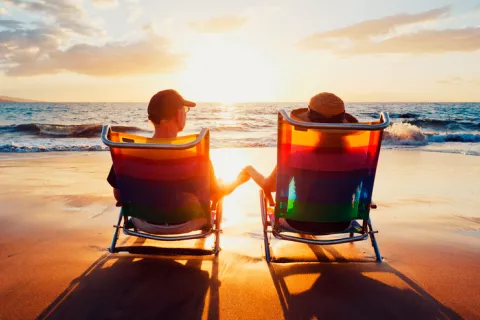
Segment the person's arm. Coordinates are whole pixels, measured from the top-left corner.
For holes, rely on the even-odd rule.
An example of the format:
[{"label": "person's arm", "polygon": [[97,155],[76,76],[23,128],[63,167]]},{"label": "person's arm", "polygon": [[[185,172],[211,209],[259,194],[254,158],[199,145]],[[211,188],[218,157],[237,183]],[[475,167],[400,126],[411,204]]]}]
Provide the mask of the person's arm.
[{"label": "person's arm", "polygon": [[220,183],[219,186],[220,193],[221,193],[226,196],[230,194],[238,187],[249,180],[251,178],[250,177],[246,171],[247,170],[242,170],[234,181],[230,183]]},{"label": "person's arm", "polygon": [[232,193],[237,187],[246,182],[251,178],[246,171],[242,170],[238,175],[236,179],[231,183],[227,183],[219,182],[216,177],[214,172],[213,165],[210,168],[210,182],[212,199],[219,199],[223,197]]},{"label": "person's arm", "polygon": [[111,186],[113,190],[113,195],[116,201],[118,206],[120,203],[120,193],[118,189],[117,181],[116,180],[116,175],[113,166],[112,166],[109,173],[108,178],[107,176],[107,181]]},{"label": "person's arm", "polygon": [[248,166],[244,169],[256,183],[263,189],[270,192],[275,192],[276,188],[276,166],[268,177],[265,177],[260,173],[252,166]]}]

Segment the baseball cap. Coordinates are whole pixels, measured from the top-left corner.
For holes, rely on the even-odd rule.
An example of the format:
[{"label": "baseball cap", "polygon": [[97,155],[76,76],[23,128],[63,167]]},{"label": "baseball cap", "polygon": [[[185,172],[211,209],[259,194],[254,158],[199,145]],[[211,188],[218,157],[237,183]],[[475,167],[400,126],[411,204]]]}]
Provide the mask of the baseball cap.
[{"label": "baseball cap", "polygon": [[174,116],[179,108],[188,107],[195,107],[196,103],[185,99],[176,91],[172,89],[166,89],[158,92],[152,96],[148,105],[148,119],[156,123],[163,119],[168,119]]}]

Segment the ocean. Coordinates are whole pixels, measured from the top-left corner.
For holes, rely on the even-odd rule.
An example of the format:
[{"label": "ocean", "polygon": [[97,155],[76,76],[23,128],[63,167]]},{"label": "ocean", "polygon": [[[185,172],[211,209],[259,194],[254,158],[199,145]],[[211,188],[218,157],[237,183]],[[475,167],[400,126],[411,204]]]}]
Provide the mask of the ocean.
[{"label": "ocean", "polygon": [[[104,151],[109,149],[100,141],[101,125],[112,124],[115,130],[141,135],[149,136],[154,132],[147,120],[147,103],[0,103],[0,152]],[[394,149],[415,149],[440,152],[460,153],[470,155],[480,155],[480,103],[346,103],[346,110],[362,121],[378,118],[378,113],[384,111],[389,112],[393,124],[384,133],[383,148]],[[219,148],[276,147],[277,111],[281,109],[291,110],[297,108],[306,107],[307,103],[271,103],[235,103],[231,104],[211,103],[200,103],[187,114],[187,124],[184,134],[199,132],[203,126],[211,130],[211,148]]]}]

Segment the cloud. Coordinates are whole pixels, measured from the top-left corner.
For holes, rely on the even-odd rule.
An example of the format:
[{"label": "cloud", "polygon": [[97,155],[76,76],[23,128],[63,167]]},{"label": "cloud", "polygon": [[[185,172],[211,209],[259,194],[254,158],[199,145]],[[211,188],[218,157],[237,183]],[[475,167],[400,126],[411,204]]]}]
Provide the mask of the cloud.
[{"label": "cloud", "polygon": [[480,86],[480,78],[476,79],[472,78],[470,79],[466,79],[461,77],[455,76],[451,76],[449,77],[437,80],[436,82],[440,84],[453,85],[460,85],[471,84],[476,86]]},{"label": "cloud", "polygon": [[69,30],[80,35],[89,36],[100,35],[102,31],[92,26],[92,23],[88,19],[85,12],[79,3],[67,0],[48,0],[29,1],[29,2],[21,0],[5,0],[5,2],[16,6],[21,9],[32,12],[36,14],[41,13],[45,14],[54,18],[56,26],[58,27]]},{"label": "cloud", "polygon": [[2,50],[0,53],[0,63],[6,64],[19,63],[23,62],[25,57],[28,56],[36,55],[40,57],[49,53],[57,50],[63,41],[67,39],[67,35],[61,29],[44,26],[34,29],[21,29],[0,31],[0,42]]},{"label": "cloud", "polygon": [[0,15],[7,15],[7,11],[3,8],[0,8]]},{"label": "cloud", "polygon": [[304,49],[325,50],[344,55],[363,54],[384,54],[407,53],[419,54],[426,53],[462,52],[472,52],[480,49],[480,27],[469,27],[461,29],[427,30],[425,29],[407,33],[397,33],[397,27],[441,19],[447,16],[449,12],[448,6],[415,14],[400,14],[362,22],[350,26],[312,35],[299,42],[299,46]]},{"label": "cloud", "polygon": [[349,49],[349,53],[365,54],[376,53],[415,53],[413,54],[430,53],[459,52],[471,52],[480,50],[480,27],[476,28],[453,29],[441,30],[424,30],[387,39],[377,43],[366,42],[358,43],[354,48]]},{"label": "cloud", "polygon": [[456,76],[451,76],[446,78],[437,80],[437,83],[442,84],[458,84],[462,82],[464,80],[460,77]]},{"label": "cloud", "polygon": [[101,77],[146,74],[156,74],[173,72],[183,66],[185,56],[181,54],[174,54],[169,51],[169,44],[167,40],[157,35],[150,34],[144,40],[133,43],[107,43],[102,46],[94,46],[86,44],[80,44],[74,45],[65,50],[60,49],[62,41],[69,38],[61,29],[44,27],[38,29],[6,31],[0,32],[0,66],[7,76],[32,76],[44,74],[52,74],[67,72]]},{"label": "cloud", "polygon": [[[144,38],[135,42],[112,42],[96,45],[89,43],[78,43],[84,38],[74,37],[74,34],[87,37],[86,41],[94,40],[98,44],[98,36],[103,32],[94,27],[82,6],[83,0],[4,0],[9,4],[13,5],[20,9],[45,19],[28,23],[15,20],[0,20],[0,69],[5,75],[13,77],[53,74],[67,72],[100,77],[135,75],[144,74],[159,74],[173,72],[184,66],[186,55],[171,52],[170,45],[167,39],[156,34],[154,28],[146,29]],[[98,5],[115,4],[118,0],[91,0]],[[141,10],[132,9],[131,20],[136,19],[141,14]]]},{"label": "cloud", "polygon": [[118,5],[118,0],[91,0],[94,6],[98,7],[99,8],[108,8],[117,7]]},{"label": "cloud", "polygon": [[2,27],[8,29],[15,29],[20,28],[23,24],[22,22],[15,20],[0,20],[0,27]]},{"label": "cloud", "polygon": [[358,40],[367,38],[373,36],[385,35],[395,31],[395,28],[406,25],[423,22],[434,20],[444,17],[449,13],[449,7],[444,7],[415,14],[399,14],[378,19],[368,20],[346,27],[312,35],[305,39],[305,45],[308,47],[313,45],[313,49],[316,43],[321,44],[322,40],[340,38],[352,40]]},{"label": "cloud", "polygon": [[199,33],[221,33],[231,31],[235,29],[239,28],[248,20],[242,17],[229,15],[230,16],[221,16],[202,21],[195,21],[188,23],[189,27]]},{"label": "cloud", "polygon": [[132,23],[138,20],[138,19],[142,14],[143,12],[141,8],[136,6],[131,8],[130,7],[130,12],[128,18],[127,17],[127,22]]}]

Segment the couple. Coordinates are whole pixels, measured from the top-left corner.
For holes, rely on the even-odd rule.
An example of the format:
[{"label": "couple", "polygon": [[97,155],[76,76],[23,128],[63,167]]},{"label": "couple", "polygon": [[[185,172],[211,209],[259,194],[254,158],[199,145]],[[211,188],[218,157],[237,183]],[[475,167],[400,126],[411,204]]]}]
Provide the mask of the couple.
[{"label": "couple", "polygon": [[[152,138],[175,138],[184,129],[186,122],[186,114],[191,107],[195,107],[196,103],[184,99],[179,93],[174,90],[169,89],[158,92],[151,99],[148,106],[148,119],[153,125],[155,130]],[[291,112],[291,117],[298,121],[315,122],[340,123],[344,122],[351,123],[359,122],[352,115],[345,113],[344,102],[334,94],[323,92],[312,97],[307,108],[296,109]],[[266,178],[251,166],[247,166],[241,171],[233,182],[228,184],[224,183],[219,183],[214,173],[213,167],[210,163],[210,193],[213,200],[219,199],[233,192],[237,187],[246,182],[251,178],[262,188],[269,192],[274,192],[276,188],[276,168],[274,168],[271,174]],[[109,174],[107,180],[112,187],[115,199],[120,202],[120,197],[115,172],[112,167]]]}]

